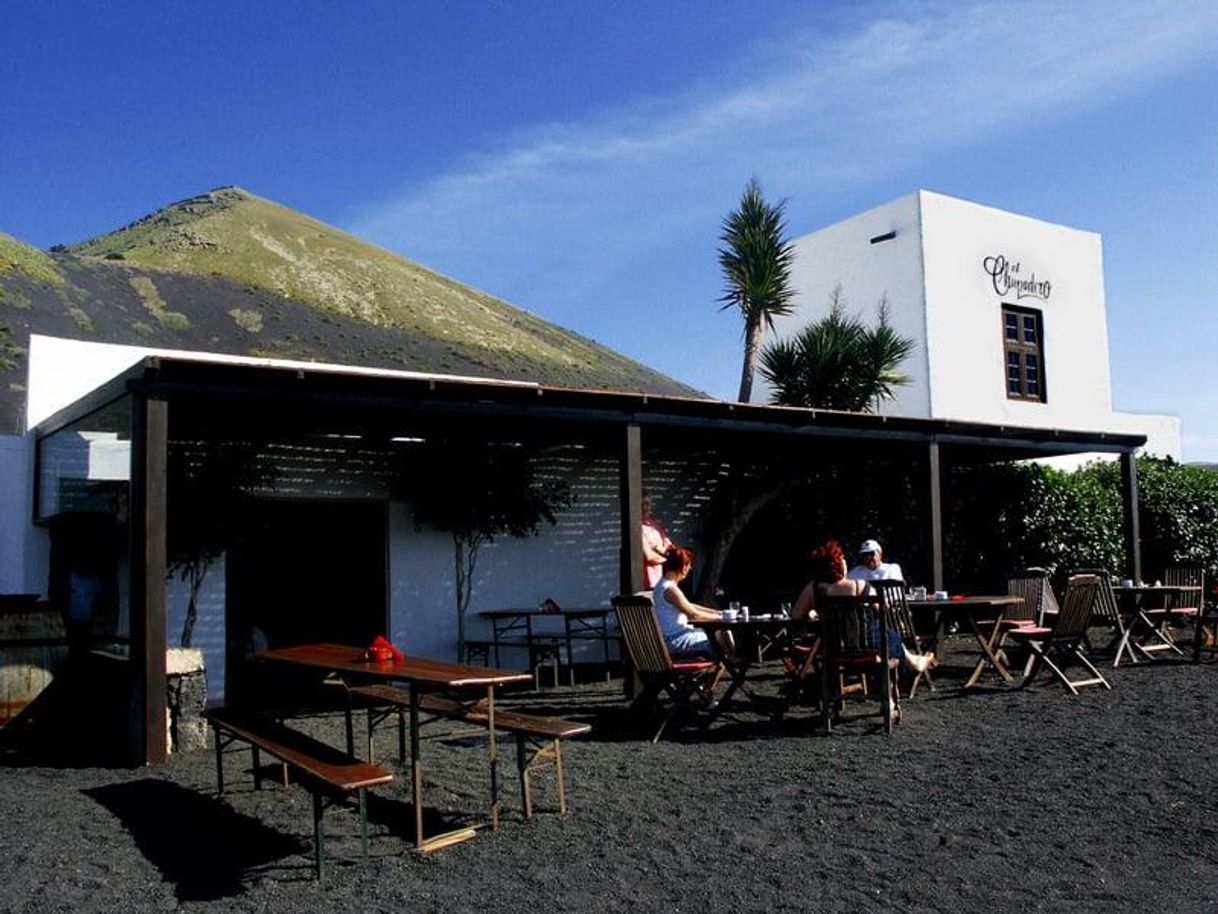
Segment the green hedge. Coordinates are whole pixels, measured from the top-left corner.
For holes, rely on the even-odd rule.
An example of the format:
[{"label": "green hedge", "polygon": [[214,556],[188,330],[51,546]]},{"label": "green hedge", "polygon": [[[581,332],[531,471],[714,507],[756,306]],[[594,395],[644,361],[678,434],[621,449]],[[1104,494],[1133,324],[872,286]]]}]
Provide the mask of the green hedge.
[{"label": "green hedge", "polygon": [[[954,469],[945,488],[945,559],[956,586],[996,586],[995,571],[1037,565],[1053,568],[1059,585],[1072,569],[1099,566],[1118,576],[1125,577],[1120,474],[1118,462],[1094,462],[1070,473],[1035,464],[997,465]],[[1181,465],[1169,459],[1142,457],[1137,460],[1143,577],[1149,581],[1162,577],[1164,566],[1178,563],[1203,564],[1212,583],[1218,572],[1218,472],[1202,467]]]}]

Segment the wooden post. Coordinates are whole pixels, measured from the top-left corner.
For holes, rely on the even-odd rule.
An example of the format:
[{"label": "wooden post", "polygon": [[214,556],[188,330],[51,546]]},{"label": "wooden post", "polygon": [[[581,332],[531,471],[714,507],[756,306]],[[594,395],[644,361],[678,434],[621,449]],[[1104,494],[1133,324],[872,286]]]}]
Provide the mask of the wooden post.
[{"label": "wooden post", "polygon": [[932,439],[928,446],[928,471],[929,535],[933,589],[938,590],[944,589],[942,508],[941,501],[941,469],[939,443]]},{"label": "wooden post", "polygon": [[1138,504],[1139,500],[1136,455],[1133,451],[1122,453],[1120,457],[1122,484],[1123,516],[1123,526],[1126,566],[1128,575],[1135,583],[1142,580],[1140,540],[1140,528]]},{"label": "wooden post", "polygon": [[130,608],[131,658],[135,704],[140,710],[135,737],[138,760],[145,764],[160,764],[167,760],[166,598],[167,544],[166,522],[168,424],[168,403],[136,393],[133,398],[130,506],[131,557]]},{"label": "wooden post", "polygon": [[638,592],[645,586],[642,550],[641,515],[642,483],[641,460],[641,431],[638,425],[626,425],[619,467],[620,485],[621,547],[619,593],[626,594]]}]

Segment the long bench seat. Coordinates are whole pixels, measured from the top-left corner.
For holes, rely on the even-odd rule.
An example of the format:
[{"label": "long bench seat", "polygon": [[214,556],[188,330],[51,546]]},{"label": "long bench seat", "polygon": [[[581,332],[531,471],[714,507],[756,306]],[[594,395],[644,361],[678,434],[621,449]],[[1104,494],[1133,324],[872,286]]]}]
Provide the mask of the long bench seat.
[{"label": "long bench seat", "polygon": [[218,793],[225,793],[223,755],[233,743],[244,743],[251,749],[255,790],[261,788],[260,752],[265,752],[279,760],[312,795],[313,805],[316,874],[320,879],[324,858],[324,832],[322,819],[325,808],[337,799],[344,799],[354,794],[358,799],[363,857],[368,857],[366,794],[367,788],[390,783],[393,779],[392,772],[381,766],[357,758],[261,714],[230,708],[217,708],[206,713],[215,736]]}]

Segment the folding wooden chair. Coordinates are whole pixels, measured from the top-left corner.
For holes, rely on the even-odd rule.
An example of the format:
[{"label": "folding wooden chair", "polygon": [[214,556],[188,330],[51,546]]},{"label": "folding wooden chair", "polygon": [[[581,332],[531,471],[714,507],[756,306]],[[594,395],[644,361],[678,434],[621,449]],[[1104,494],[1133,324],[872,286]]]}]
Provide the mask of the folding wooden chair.
[{"label": "folding wooden chair", "polygon": [[1169,595],[1164,604],[1164,630],[1169,625],[1178,625],[1189,624],[1193,626],[1194,655],[1198,636],[1202,628],[1205,587],[1205,571],[1203,567],[1195,565],[1173,565],[1165,568],[1164,572],[1163,583],[1170,586],[1186,586],[1199,588],[1194,591],[1183,592]]},{"label": "folding wooden chair", "polygon": [[[1025,645],[1032,654],[1031,661],[1020,687],[1026,687],[1032,683],[1041,670],[1047,668],[1074,695],[1081,686],[1100,685],[1107,689],[1112,688],[1099,671],[1092,665],[1083,652],[1084,640],[1100,582],[1096,575],[1076,575],[1070,579],[1064,605],[1049,626],[1027,626],[1010,630],[1007,634],[1012,639]],[[1092,675],[1083,679],[1070,679],[1062,669],[1070,663],[1079,663]]]},{"label": "folding wooden chair", "polygon": [[[1059,609],[1051,584],[1049,570],[1039,567],[1030,567],[1010,573],[1007,578],[1007,593],[1021,597],[1023,602],[1008,607],[999,621],[995,633],[996,639],[993,646],[996,656],[1004,661],[1008,661],[1004,648],[1010,631],[1029,626],[1048,626]],[[1025,675],[1031,660],[1029,655],[1025,669]]]},{"label": "folding wooden chair", "polygon": [[644,689],[634,700],[634,706],[658,705],[662,695],[667,695],[672,703],[651,740],[657,742],[674,716],[688,708],[692,698],[700,689],[711,689],[723,671],[720,662],[707,659],[673,660],[661,632],[649,596],[624,595],[613,598],[612,603],[617,613],[621,634],[634,669]]},{"label": "folding wooden chair", "polygon": [[[916,629],[912,613],[908,604],[905,582],[898,580],[880,580],[871,582],[879,597],[881,605],[889,615],[893,625],[900,634],[903,644],[914,656],[923,656],[934,651],[937,642],[933,635],[919,633]],[[929,690],[935,692],[935,686],[929,665],[926,669],[914,673],[906,697],[912,699],[920,682],[925,681]]]},{"label": "folding wooden chair", "polygon": [[819,595],[817,599],[817,609],[821,627],[820,663],[822,672],[822,732],[827,733],[831,730],[833,719],[842,709],[842,676],[879,674],[881,680],[880,697],[881,712],[885,733],[892,733],[893,723],[900,718],[899,695],[896,678],[899,659],[889,656],[888,633],[891,626],[890,615],[877,600],[860,597]]},{"label": "folding wooden chair", "polygon": [[[1112,585],[1111,578],[1106,569],[1077,569],[1071,576],[1087,575],[1096,576],[1098,584],[1088,626],[1108,628],[1113,632],[1112,640],[1101,650],[1106,651],[1115,647],[1117,651],[1113,659],[1113,668],[1119,666],[1123,654],[1127,654],[1130,662],[1138,662],[1132,647],[1125,638],[1125,626]],[[1089,653],[1094,651],[1089,634],[1084,636],[1084,643]]]}]

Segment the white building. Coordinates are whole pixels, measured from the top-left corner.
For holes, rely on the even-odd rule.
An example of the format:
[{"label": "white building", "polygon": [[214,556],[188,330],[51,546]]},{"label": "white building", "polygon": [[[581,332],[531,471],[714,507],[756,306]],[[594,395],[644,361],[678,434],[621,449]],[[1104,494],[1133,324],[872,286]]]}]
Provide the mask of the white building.
[{"label": "white building", "polygon": [[914,352],[900,368],[911,380],[879,408],[882,415],[968,421],[1036,428],[1065,428],[1146,434],[1146,452],[1180,459],[1180,423],[1178,417],[1115,412],[1112,403],[1101,238],[1098,234],[1049,223],[921,190],[798,239],[792,277],[797,293],[795,313],[775,321],[776,336],[786,336],[827,313],[834,290],[840,288],[846,311],[873,324],[880,300],[886,300],[893,329],[916,342]]}]

